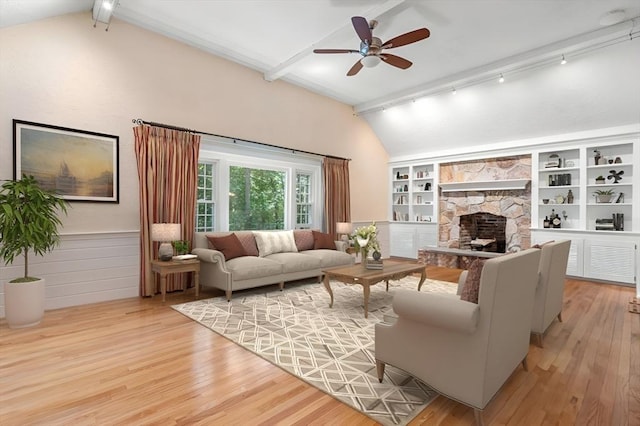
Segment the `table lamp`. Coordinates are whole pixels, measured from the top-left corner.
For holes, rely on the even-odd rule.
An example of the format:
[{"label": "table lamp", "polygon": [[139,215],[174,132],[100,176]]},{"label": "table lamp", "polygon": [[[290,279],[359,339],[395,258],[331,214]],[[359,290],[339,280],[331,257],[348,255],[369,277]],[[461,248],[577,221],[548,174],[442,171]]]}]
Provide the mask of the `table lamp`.
[{"label": "table lamp", "polygon": [[181,225],[178,223],[154,223],[151,227],[151,240],[161,242],[158,251],[158,256],[160,260],[167,261],[172,259],[173,255],[173,248],[171,242],[173,241],[180,240],[181,234]]},{"label": "table lamp", "polygon": [[352,224],[348,222],[337,222],[336,225],[336,233],[341,236],[341,240],[346,243],[347,243],[349,239],[348,236],[352,231]]}]

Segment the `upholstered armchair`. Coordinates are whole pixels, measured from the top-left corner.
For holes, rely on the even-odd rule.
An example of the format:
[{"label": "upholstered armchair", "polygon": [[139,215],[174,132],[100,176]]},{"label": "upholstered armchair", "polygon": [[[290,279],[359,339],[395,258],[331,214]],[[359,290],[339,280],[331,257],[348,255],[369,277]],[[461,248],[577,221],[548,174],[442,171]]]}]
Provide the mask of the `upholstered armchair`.
[{"label": "upholstered armchair", "polygon": [[553,241],[542,245],[541,250],[541,255],[539,267],[539,283],[536,290],[531,332],[537,336],[538,346],[543,347],[543,335],[555,318],[557,317],[560,322],[563,321],[561,315],[563,303],[564,284],[571,240],[563,240],[561,241]]},{"label": "upholstered armchair", "polygon": [[441,394],[472,407],[475,412],[477,422],[482,425],[482,411],[521,362],[526,370],[526,357],[528,352],[534,296],[538,279],[540,249],[529,249],[487,260],[481,272],[478,303],[467,302],[454,295],[398,291],[393,300],[393,306],[397,319],[394,324],[377,323],[375,330],[375,352],[378,378],[383,381],[386,363],[399,368],[418,378]]}]

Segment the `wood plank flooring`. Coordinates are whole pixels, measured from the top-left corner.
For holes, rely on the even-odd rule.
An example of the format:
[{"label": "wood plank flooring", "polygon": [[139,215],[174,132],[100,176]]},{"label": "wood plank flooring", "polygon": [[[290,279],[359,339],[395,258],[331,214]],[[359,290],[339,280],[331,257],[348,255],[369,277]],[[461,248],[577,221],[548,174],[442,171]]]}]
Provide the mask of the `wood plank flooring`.
[{"label": "wood plank flooring", "polygon": [[[0,424],[4,426],[23,425],[270,425],[374,425],[374,421],[171,309],[169,305],[193,299],[193,289],[185,293],[168,293],[165,305],[158,296],[152,299],[136,298],[49,311],[40,326],[21,330],[9,330],[4,320],[0,320]],[[640,425],[640,315],[627,312],[627,304],[635,292],[630,288],[567,279],[562,323],[554,322],[545,336],[543,349],[531,344],[529,355],[529,373],[519,367],[485,410],[484,417],[488,425]],[[473,425],[473,410],[443,397],[439,397],[412,421],[410,425]],[[460,271],[428,266],[428,277],[455,282]],[[218,292],[204,291],[200,298],[218,296]]]}]

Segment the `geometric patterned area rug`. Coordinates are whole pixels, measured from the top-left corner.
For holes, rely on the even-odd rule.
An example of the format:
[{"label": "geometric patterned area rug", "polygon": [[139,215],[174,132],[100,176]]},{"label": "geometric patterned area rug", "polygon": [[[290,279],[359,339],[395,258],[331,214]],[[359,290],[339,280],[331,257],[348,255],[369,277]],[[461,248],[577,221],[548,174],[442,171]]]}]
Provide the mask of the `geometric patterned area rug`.
[{"label": "geometric patterned area rug", "polygon": [[[333,308],[329,308],[329,295],[322,283],[287,283],[281,292],[276,285],[234,293],[230,303],[224,296],[176,305],[172,308],[236,343],[384,425],[405,425],[437,396],[436,392],[418,380],[391,365],[387,365],[383,383],[379,383],[376,372],[374,349],[374,326],[393,313],[391,305],[393,296],[398,288],[417,290],[418,277],[409,276],[401,280],[391,282],[386,293],[384,281],[371,287],[368,318],[364,318],[362,286],[348,285],[335,281],[331,283],[334,296]],[[421,291],[455,293],[456,286],[450,283],[426,279]]]}]

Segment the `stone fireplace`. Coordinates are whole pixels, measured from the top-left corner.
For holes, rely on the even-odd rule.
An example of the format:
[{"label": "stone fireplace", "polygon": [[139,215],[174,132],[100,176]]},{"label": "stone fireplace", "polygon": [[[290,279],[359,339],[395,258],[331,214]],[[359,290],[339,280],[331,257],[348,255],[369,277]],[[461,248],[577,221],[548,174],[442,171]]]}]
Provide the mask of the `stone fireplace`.
[{"label": "stone fireplace", "polygon": [[[445,185],[467,183],[470,189],[465,190],[464,185],[459,189],[443,191],[440,187],[439,204],[439,227],[438,246],[444,248],[471,249],[501,252],[509,252],[531,247],[531,188],[529,183],[519,189],[502,189],[501,182],[513,180],[524,180],[531,182],[531,155],[523,155],[452,163],[444,163],[440,165],[440,183]],[[430,258],[428,262],[444,266],[451,266],[458,263],[454,256],[439,255],[434,258]],[[479,239],[481,244],[471,244],[473,238]],[[484,182],[487,185],[476,185]],[[476,190],[474,186],[483,188]]]}]

